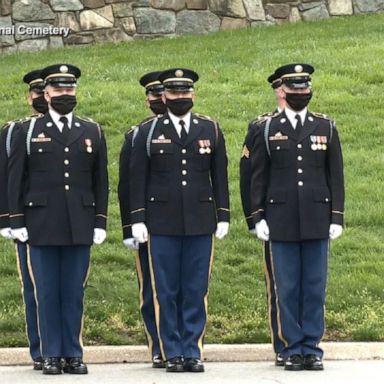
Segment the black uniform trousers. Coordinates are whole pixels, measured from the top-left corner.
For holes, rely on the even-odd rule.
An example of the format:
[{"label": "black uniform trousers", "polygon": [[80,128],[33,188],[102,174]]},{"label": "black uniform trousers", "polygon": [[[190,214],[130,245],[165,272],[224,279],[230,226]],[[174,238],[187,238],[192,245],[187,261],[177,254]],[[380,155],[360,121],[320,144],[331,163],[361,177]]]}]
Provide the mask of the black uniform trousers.
[{"label": "black uniform trousers", "polygon": [[29,271],[27,254],[28,256],[29,246],[24,243],[17,242],[15,246],[16,250],[16,256],[17,264],[22,290],[23,299],[25,307],[26,329],[30,354],[33,360],[41,358],[40,341],[37,316],[37,309],[35,296],[33,283]]},{"label": "black uniform trousers", "polygon": [[174,236],[152,235],[148,243],[150,264],[157,326],[161,350],[164,358],[168,360],[174,357],[183,356],[187,358],[202,358],[203,342],[207,317],[208,295],[208,285],[212,267],[214,243],[212,235],[188,236]]},{"label": "black uniform trousers", "polygon": [[135,254],[136,270],[138,279],[140,303],[140,310],[143,320],[148,347],[152,357],[161,353],[160,348],[155,317],[155,311],[153,297],[153,293],[150,273],[150,269],[147,244],[140,244],[139,249]]},{"label": "black uniform trousers", "polygon": [[272,271],[275,281],[275,286],[278,333],[280,339],[284,345],[281,355],[285,358],[296,354],[303,355],[313,354],[322,357],[323,351],[318,346],[324,332],[324,310],[326,290],[329,239],[322,240],[309,240],[293,242],[279,241],[273,241],[269,242]]},{"label": "black uniform trousers", "polygon": [[90,261],[90,246],[83,246],[30,246],[28,260],[32,281],[34,282],[38,313],[39,328],[41,341],[42,357],[83,357],[82,333],[83,323],[83,305],[84,291],[89,273]]}]

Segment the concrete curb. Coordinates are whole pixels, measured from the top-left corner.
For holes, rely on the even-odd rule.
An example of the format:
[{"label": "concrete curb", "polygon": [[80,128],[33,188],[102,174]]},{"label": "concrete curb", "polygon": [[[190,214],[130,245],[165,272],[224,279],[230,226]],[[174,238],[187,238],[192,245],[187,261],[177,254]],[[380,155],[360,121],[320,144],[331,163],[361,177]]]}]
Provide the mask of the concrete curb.
[{"label": "concrete curb", "polygon": [[[270,344],[207,344],[205,347],[205,353],[204,360],[215,362],[238,362],[269,361],[274,359],[274,354]],[[384,342],[325,342],[320,345],[324,350],[324,357],[328,360],[361,360],[384,359]],[[84,348],[84,360],[88,363],[136,363],[149,362],[149,356],[146,346],[89,346]],[[0,365],[28,365],[32,363],[27,348],[0,348]]]}]

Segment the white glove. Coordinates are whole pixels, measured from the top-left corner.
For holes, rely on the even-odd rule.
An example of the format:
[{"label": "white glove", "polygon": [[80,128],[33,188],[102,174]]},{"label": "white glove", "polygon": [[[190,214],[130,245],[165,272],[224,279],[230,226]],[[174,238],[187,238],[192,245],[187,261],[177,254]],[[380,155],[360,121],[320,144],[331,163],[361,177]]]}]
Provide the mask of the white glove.
[{"label": "white glove", "polygon": [[144,243],[148,241],[148,231],[146,225],[142,222],[138,223],[136,223],[132,225],[132,234],[136,241],[140,243]]},{"label": "white glove", "polygon": [[18,240],[21,242],[25,242],[29,239],[28,232],[26,227],[21,227],[23,228],[12,229],[11,232],[13,238]]},{"label": "white glove", "polygon": [[331,240],[333,240],[337,238],[342,235],[343,228],[341,225],[335,224],[331,224],[329,230],[329,236]]},{"label": "white glove", "polygon": [[0,229],[0,235],[5,238],[10,240],[14,239],[13,234],[12,236],[12,231],[10,227],[8,227]]},{"label": "white glove", "polygon": [[103,243],[106,238],[107,234],[105,230],[103,229],[98,228],[94,228],[94,233],[93,240],[94,244],[96,244],[98,245]]},{"label": "white glove", "polygon": [[139,244],[135,238],[128,238],[123,240],[123,244],[130,249],[134,250],[138,250],[139,248]]},{"label": "white glove", "polygon": [[255,226],[256,236],[261,240],[265,241],[269,241],[269,235],[270,233],[269,228],[266,221],[263,219],[262,218]]},{"label": "white glove", "polygon": [[229,223],[227,222],[218,222],[216,231],[215,235],[218,239],[222,239],[228,234],[229,228]]}]

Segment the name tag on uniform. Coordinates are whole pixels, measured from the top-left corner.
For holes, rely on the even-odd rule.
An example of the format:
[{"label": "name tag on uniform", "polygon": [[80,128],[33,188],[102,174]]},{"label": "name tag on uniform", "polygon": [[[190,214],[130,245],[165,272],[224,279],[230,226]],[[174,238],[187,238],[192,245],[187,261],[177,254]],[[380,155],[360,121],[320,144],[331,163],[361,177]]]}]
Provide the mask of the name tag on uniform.
[{"label": "name tag on uniform", "polygon": [[151,142],[155,144],[168,144],[172,142],[170,139],[152,139],[152,141]]},{"label": "name tag on uniform", "polygon": [[269,139],[271,141],[284,140],[288,140],[288,136],[278,135],[274,135],[276,136],[270,136]]},{"label": "name tag on uniform", "polygon": [[38,143],[45,142],[49,142],[53,139],[45,137],[36,137],[38,138],[33,138],[32,137],[31,142],[40,142]]}]

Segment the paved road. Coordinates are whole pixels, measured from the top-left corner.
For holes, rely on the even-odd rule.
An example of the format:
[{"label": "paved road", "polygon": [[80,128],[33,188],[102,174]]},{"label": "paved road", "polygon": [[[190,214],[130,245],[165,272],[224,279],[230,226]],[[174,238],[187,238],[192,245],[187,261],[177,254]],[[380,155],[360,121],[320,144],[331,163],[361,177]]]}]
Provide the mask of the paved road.
[{"label": "paved road", "polygon": [[307,371],[295,372],[287,372],[280,368],[276,367],[270,362],[222,363],[206,363],[206,373],[166,373],[165,370],[153,369],[147,364],[89,364],[89,375],[78,376],[65,374],[56,376],[48,376],[32,370],[30,366],[0,366],[0,384],[7,384],[52,383],[69,384],[77,383],[84,384],[252,384],[361,384],[384,384],[384,361],[380,360],[358,361],[325,361],[325,370],[321,372],[311,372]]}]

